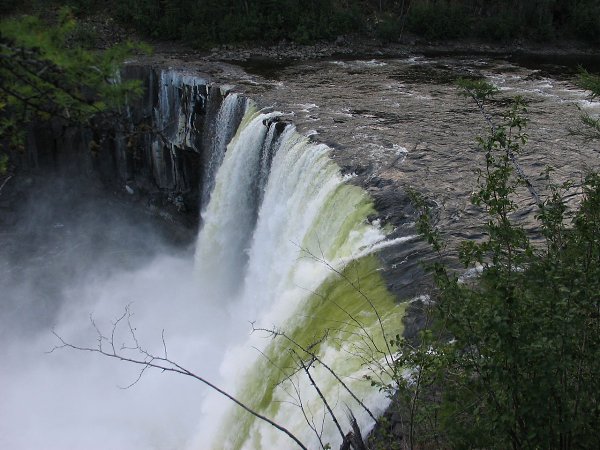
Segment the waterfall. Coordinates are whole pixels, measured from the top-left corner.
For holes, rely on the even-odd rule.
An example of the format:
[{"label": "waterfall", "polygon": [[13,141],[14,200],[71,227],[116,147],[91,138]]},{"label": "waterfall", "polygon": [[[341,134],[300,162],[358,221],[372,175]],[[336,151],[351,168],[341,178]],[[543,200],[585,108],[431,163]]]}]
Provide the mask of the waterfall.
[{"label": "waterfall", "polygon": [[216,173],[222,162],[224,157],[226,148],[235,133],[237,124],[237,119],[240,113],[245,110],[246,106],[245,98],[236,93],[228,93],[224,92],[225,96],[217,114],[214,127],[214,131],[210,137],[211,141],[209,143],[210,149],[207,156],[207,161],[204,173],[202,188],[201,205],[205,208],[209,201],[215,182]]},{"label": "waterfall", "polygon": [[[387,292],[377,270],[377,260],[369,255],[385,242],[385,233],[378,224],[366,220],[375,210],[364,190],[350,184],[329,156],[330,149],[299,134],[293,125],[280,121],[281,113],[260,111],[250,103],[237,131],[229,144],[215,177],[214,189],[203,215],[203,225],[196,242],[195,269],[204,302],[219,303],[233,320],[252,322],[262,327],[283,329],[298,342],[308,345],[314,336],[327,332],[329,338],[319,345],[325,362],[336,370],[376,413],[381,413],[386,404],[385,399],[360,378],[368,372],[358,353],[370,351],[362,346],[366,332],[382,345],[378,321],[371,306],[359,295],[364,288],[395,334],[399,327],[398,315],[402,312]],[[283,338],[267,341],[256,332],[248,336],[247,325],[229,337],[220,371],[223,386],[254,408],[268,415],[294,431],[312,448],[319,446],[316,434],[307,424],[302,409],[290,405],[288,395],[291,388],[302,393],[300,400],[317,421],[323,419],[325,409],[320,398],[302,373],[294,375],[297,379],[281,383],[282,369],[292,363]],[[194,448],[291,448],[289,438],[213,393],[204,402],[205,419],[200,427]],[[335,409],[339,421],[350,430],[344,405],[352,409],[364,430],[373,425],[368,416],[322,367],[315,367],[313,376]],[[334,447],[342,441],[331,421],[325,418],[320,438]],[[357,331],[350,322],[358,319],[364,329]],[[382,354],[372,358],[375,366]]]},{"label": "waterfall", "polygon": [[[174,247],[154,221],[146,221],[148,210],[117,203],[112,195],[91,199],[74,189],[70,179],[38,186],[20,221],[6,237],[0,255],[2,362],[0,377],[0,447],[18,450],[43,449],[179,450],[295,448],[290,439],[194,379],[151,370],[88,352],[61,349],[45,354],[60,343],[51,331],[74,344],[90,348],[107,345],[106,336],[114,337],[115,349],[137,359],[136,342],[152,355],[164,355],[234,395],[238,399],[291,431],[310,448],[320,448],[319,440],[336,448],[342,440],[306,374],[296,371],[298,360],[283,337],[272,339],[248,326],[279,329],[301,346],[310,346],[376,415],[382,412],[388,401],[362,377],[380,370],[386,355],[382,325],[392,337],[401,332],[402,308],[386,289],[376,251],[391,242],[377,220],[372,201],[330,158],[330,148],[302,136],[283,114],[260,108],[242,95],[185,72],[164,69],[156,78],[153,71],[143,115],[151,115],[156,133],[146,137],[138,159],[131,157],[124,173],[165,198],[180,196],[200,202],[201,225],[195,249]],[[364,433],[374,423],[320,363],[313,363],[310,372],[346,432],[350,430],[345,407],[353,411]]]},{"label": "waterfall", "polygon": [[274,113],[260,113],[250,106],[244,117],[237,133],[230,144],[216,177],[215,187],[203,218],[204,225],[198,238],[196,254],[196,264],[201,284],[207,298],[218,299],[226,299],[236,292],[239,285],[244,276],[243,272],[247,262],[246,249],[251,238],[255,224],[256,212],[256,188],[260,183],[261,155],[263,147],[268,146],[265,140],[269,132],[264,123],[275,117]]}]

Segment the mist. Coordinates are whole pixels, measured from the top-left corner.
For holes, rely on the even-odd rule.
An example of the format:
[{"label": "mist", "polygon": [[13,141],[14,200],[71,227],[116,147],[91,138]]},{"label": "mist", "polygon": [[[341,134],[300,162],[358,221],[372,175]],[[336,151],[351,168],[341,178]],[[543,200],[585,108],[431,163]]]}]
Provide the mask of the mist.
[{"label": "mist", "polygon": [[[209,378],[217,378],[222,350],[227,334],[219,307],[199,301],[202,295],[194,281],[192,248],[174,244],[165,229],[142,211],[91,188],[57,179],[39,180],[27,179],[29,195],[21,201],[12,224],[0,228],[0,327],[2,368],[0,372],[0,447],[14,449],[183,449],[202,417],[201,404],[207,390],[198,382],[180,375],[148,371],[134,386],[124,389],[138,378],[140,367],[110,359],[94,353],[62,349],[49,353],[59,343],[52,330],[75,345],[96,347],[97,335],[90,321],[90,315],[102,331],[109,334],[114,320],[121,315],[129,304],[133,313],[132,322],[141,345],[151,352],[162,354],[162,330],[171,358]],[[129,335],[117,333],[116,342],[127,342]]]}]

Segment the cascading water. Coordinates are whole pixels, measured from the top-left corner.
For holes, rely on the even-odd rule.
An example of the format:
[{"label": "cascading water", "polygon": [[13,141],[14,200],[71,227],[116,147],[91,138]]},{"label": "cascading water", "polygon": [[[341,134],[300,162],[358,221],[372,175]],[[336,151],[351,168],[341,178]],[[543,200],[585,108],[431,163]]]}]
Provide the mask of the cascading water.
[{"label": "cascading water", "polygon": [[258,113],[254,108],[250,107],[241,124],[238,132],[231,143],[216,177],[216,185],[203,218],[204,225],[197,242],[196,263],[202,287],[208,298],[218,299],[227,298],[234,294],[243,277],[243,272],[247,258],[245,251],[251,238],[256,219],[257,201],[256,188],[260,183],[262,148],[271,146],[266,140],[267,134],[272,140],[272,135],[263,123],[275,117],[276,113],[264,114]]},{"label": "cascading water", "polygon": [[235,128],[238,124],[236,118],[246,109],[246,103],[245,98],[236,93],[231,93],[226,95],[216,117],[215,130],[210,139],[210,150],[207,159],[202,185],[201,205],[205,206],[208,205],[211,193],[214,188],[216,172],[222,163],[227,145],[235,133]]},{"label": "cascading water", "polygon": [[[196,271],[205,301],[219,302],[232,318],[256,322],[265,327],[282,327],[298,342],[308,345],[311,338],[327,331],[329,338],[322,346],[324,361],[346,379],[350,385],[377,414],[386,404],[374,390],[364,390],[359,379],[366,373],[358,355],[370,350],[361,347],[361,341],[375,336],[379,346],[384,346],[374,306],[387,319],[400,312],[377,278],[375,260],[366,257],[384,243],[385,235],[377,225],[368,223],[367,217],[375,211],[362,189],[347,184],[328,154],[329,147],[312,143],[292,126],[277,121],[278,113],[258,111],[250,105],[217,173],[214,190],[203,217],[204,225],[198,237],[196,253]],[[311,448],[319,445],[316,436],[334,445],[342,440],[330,419],[325,419],[323,429],[316,433],[307,425],[304,414],[324,415],[325,408],[320,398],[303,377],[290,381],[305,409],[286,404],[286,383],[280,384],[283,368],[292,361],[279,341],[268,345],[258,335],[246,336],[245,327],[230,338],[221,368],[224,386],[255,408],[294,430]],[[232,407],[216,395],[210,395],[203,408],[213,419],[202,424],[197,443],[199,449],[207,445],[207,437],[212,435],[211,448],[285,448],[291,445],[287,437],[249,415]],[[344,405],[355,409],[356,403],[322,367],[313,374],[323,393],[336,408],[336,414],[349,431]],[[371,424],[365,411],[355,411],[359,422],[367,431]],[[361,282],[368,286],[375,305],[361,297]],[[377,347],[380,354],[371,356],[373,365],[385,354]],[[353,266],[343,278],[337,277],[353,262]],[[351,321],[359,321],[363,329],[357,331]]]}]

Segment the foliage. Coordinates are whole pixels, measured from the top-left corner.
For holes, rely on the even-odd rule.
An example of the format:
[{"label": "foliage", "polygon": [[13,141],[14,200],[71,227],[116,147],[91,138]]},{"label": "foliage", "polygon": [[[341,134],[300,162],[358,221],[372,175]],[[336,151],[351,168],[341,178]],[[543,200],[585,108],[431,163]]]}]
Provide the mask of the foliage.
[{"label": "foliage", "polygon": [[261,41],[273,42],[285,39],[305,43],[321,39],[330,39],[361,27],[356,7],[341,8],[336,1],[330,0],[315,1],[281,0],[277,1],[271,0],[246,1],[236,0],[205,0],[201,1],[185,0],[167,0],[159,2],[148,0],[127,0],[119,3],[117,14],[124,21],[131,23],[142,31],[156,37],[178,39],[182,38],[203,47],[225,42],[238,42]]},{"label": "foliage", "polygon": [[116,82],[119,66],[128,54],[142,47],[129,44],[116,46],[101,53],[87,51],[80,45],[72,44],[72,38],[77,26],[68,8],[60,11],[56,26],[51,26],[33,15],[3,20],[0,24],[0,139],[14,149],[22,147],[28,123],[38,120],[60,119],[66,125],[90,124],[90,120],[114,111],[130,96],[141,94],[141,85],[136,81]]},{"label": "foliage", "polygon": [[526,1],[504,0],[400,0],[396,1],[364,0],[147,0],[102,1],[98,0],[27,0],[19,3],[7,2],[4,12],[16,10],[29,11],[57,4],[68,5],[79,13],[102,10],[115,15],[123,22],[152,37],[172,39],[183,39],[200,47],[207,47],[214,44],[240,42],[274,42],[285,40],[307,43],[350,33],[373,33],[384,41],[392,41],[400,38],[405,30],[426,38],[440,40],[471,37],[487,40],[508,41],[516,39],[550,40],[564,38],[575,38],[597,43],[600,35],[600,4],[595,0],[544,0]]},{"label": "foliage", "polygon": [[598,43],[600,39],[600,3],[594,0],[576,0],[572,2],[572,10],[568,21],[569,31],[576,37],[596,43]]},{"label": "foliage", "polygon": [[403,30],[403,24],[400,18],[393,15],[387,15],[382,18],[380,22],[377,23],[375,31],[378,38],[384,40],[382,41],[390,42],[400,38]]},{"label": "foliage", "polygon": [[469,19],[462,7],[454,2],[446,1],[432,3],[424,2],[418,2],[413,6],[407,19],[407,28],[411,31],[428,39],[450,39],[463,37],[469,28],[468,24]]},{"label": "foliage", "polygon": [[579,23],[590,23],[585,27],[594,30],[600,23],[599,15],[589,14],[593,8],[588,2],[569,2],[562,0],[545,0],[526,2],[518,2],[507,0],[477,1],[456,1],[440,0],[426,1],[414,1],[408,15],[408,28],[413,32],[429,39],[451,39],[459,37],[476,37],[488,40],[505,41],[524,38],[538,40],[547,40],[569,35],[589,40],[597,39],[593,32],[584,33],[577,27]]},{"label": "foliage", "polygon": [[[521,210],[514,193],[523,185],[522,176],[516,171],[514,161],[526,139],[524,132],[526,108],[518,98],[506,113],[500,126],[490,128],[490,136],[478,141],[486,156],[486,166],[478,172],[478,186],[471,200],[487,212],[486,239],[480,242],[466,241],[460,246],[460,257],[465,266],[480,274],[476,280],[459,278],[439,260],[432,267],[440,297],[433,310],[434,326],[421,334],[421,346],[414,347],[399,336],[393,343],[399,348],[398,371],[413,368],[404,378],[396,377],[397,385],[383,386],[391,392],[397,387],[401,405],[410,405],[404,416],[409,417],[411,446],[415,435],[436,448],[599,448],[600,442],[596,431],[600,423],[600,233],[600,175],[591,172],[581,183],[579,205],[574,211],[565,202],[565,192],[573,188],[571,183],[549,184],[547,198],[540,203],[536,220],[544,240],[543,245],[535,244],[513,217]],[[413,193],[416,207],[422,211],[419,229],[438,252],[443,249],[438,232],[431,226],[427,204],[419,195]],[[494,90],[487,85],[471,91],[474,99],[483,100]]]},{"label": "foliage", "polygon": [[522,34],[522,25],[514,14],[510,11],[506,11],[490,16],[480,17],[473,26],[473,34],[478,37],[498,41],[507,41]]},{"label": "foliage", "polygon": [[5,154],[0,154],[0,175],[6,173],[8,166],[8,156]]},{"label": "foliage", "polygon": [[597,98],[600,94],[600,76],[592,74],[583,69],[581,69],[579,77],[579,85],[583,88],[592,92],[590,95],[592,99]]},{"label": "foliage", "polygon": [[[584,126],[585,127],[581,130],[577,133],[584,134],[591,139],[600,138],[600,118],[596,115],[592,115],[582,110],[580,118]],[[600,96],[600,76],[592,74],[581,68],[579,76],[579,85],[583,88],[591,91],[590,98],[592,100]]]}]

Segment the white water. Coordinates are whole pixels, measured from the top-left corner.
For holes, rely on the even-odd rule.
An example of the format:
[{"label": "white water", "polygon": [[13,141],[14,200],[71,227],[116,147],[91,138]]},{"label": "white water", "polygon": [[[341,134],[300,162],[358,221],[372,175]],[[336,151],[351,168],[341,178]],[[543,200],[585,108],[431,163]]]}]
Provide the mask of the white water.
[{"label": "white water", "polygon": [[[238,389],[252,373],[248,372],[261,354],[252,347],[266,349],[265,340],[255,335],[248,337],[246,321],[255,321],[265,327],[294,325],[290,320],[308,298],[333,272],[325,263],[308,257],[306,251],[324,260],[336,270],[340,270],[351,260],[366,253],[384,239],[384,234],[376,227],[367,224],[364,217],[356,217],[355,209],[365,198],[354,189],[347,188],[337,166],[330,160],[328,147],[311,143],[288,125],[275,145],[276,149],[260,205],[250,198],[253,192],[252,185],[261,171],[257,170],[262,148],[272,146],[274,125],[265,126],[276,113],[261,113],[249,109],[238,133],[231,143],[217,176],[215,189],[204,217],[204,227],[199,236],[196,253],[196,270],[204,293],[227,309],[231,323],[237,323],[227,345],[220,371],[223,387],[242,396],[249,394]],[[195,448],[204,448],[208,443],[215,448],[235,446],[237,429],[230,427],[226,418],[236,407],[212,392],[204,406],[204,412],[212,419],[202,423]],[[291,445],[288,437],[259,422],[252,425],[251,436],[245,441],[244,448],[285,448]],[[281,409],[276,419],[293,430],[312,448],[318,444],[304,421],[301,409],[294,407]],[[329,375],[322,371],[315,374],[327,395],[334,395],[341,420],[347,424],[341,405],[351,402],[348,396],[338,392],[341,388],[331,381]],[[324,410],[315,392],[306,386],[306,379],[298,382],[303,385],[303,400],[314,408]],[[342,349],[329,348],[326,359],[335,367],[337,359],[348,359]],[[333,444],[340,439],[330,422],[325,426],[324,440]],[[363,392],[370,400],[374,409],[380,411],[384,404],[379,395]],[[368,419],[360,412],[356,412],[362,425],[369,427]],[[253,208],[258,206],[260,211],[255,225]],[[220,428],[225,419],[226,430]]]},{"label": "white water", "polygon": [[[249,332],[249,320],[263,327],[310,325],[328,318],[303,316],[309,295],[333,274],[330,268],[301,252],[306,249],[340,271],[349,262],[385,244],[383,231],[366,221],[364,193],[348,185],[328,155],[328,147],[311,143],[290,125],[276,131],[276,113],[261,112],[249,106],[216,174],[214,188],[203,214],[204,226],[199,235],[194,257],[159,248],[151,259],[133,266],[120,264],[115,255],[136,251],[128,236],[120,237],[103,258],[84,246],[69,259],[78,274],[70,279],[57,269],[54,276],[63,278],[51,327],[72,343],[94,347],[97,337],[88,320],[91,312],[100,328],[108,332],[126,305],[132,304],[137,337],[150,352],[163,353],[162,333],[163,329],[171,358],[242,398],[253,398],[253,387],[244,382],[264,374],[251,373],[262,356],[253,347],[268,351],[269,341]],[[281,433],[245,416],[236,423],[239,411],[229,401],[189,378],[148,371],[135,386],[125,390],[117,389],[136,380],[139,368],[86,353],[63,351],[49,355],[44,353],[57,343],[46,327],[21,337],[19,322],[3,320],[5,343],[1,354],[4,366],[0,374],[0,449],[124,449],[293,448],[293,443]],[[191,121],[177,97],[177,87],[203,93],[202,80],[167,71],[161,77],[160,107],[155,113],[174,145],[192,144]],[[278,409],[274,418],[299,436],[311,449],[317,446],[313,433],[307,428],[300,409],[288,404]],[[326,373],[318,369],[313,374],[327,396],[335,403],[339,420],[347,427],[343,405],[355,406]],[[347,358],[348,347],[323,346],[325,360],[349,377],[360,378],[360,369]],[[20,303],[34,288],[34,280],[46,274],[51,258],[37,270],[30,269],[30,283],[4,286],[9,298]],[[99,211],[79,227],[67,228],[69,242],[105,226],[105,211]],[[298,379],[303,399],[317,418],[323,415],[323,406],[305,379]],[[364,383],[354,387],[375,412],[381,411],[386,402],[373,390],[363,390]],[[328,420],[322,437],[335,448],[340,439]],[[365,432],[371,424],[363,412],[354,410]],[[221,110],[231,109],[240,98],[228,96]],[[130,342],[126,328],[116,337],[121,342]],[[275,391],[274,401],[286,401],[285,391]],[[249,425],[247,436],[237,436],[243,424]],[[106,257],[108,270],[98,270]],[[138,228],[127,232],[146,234]]]},{"label": "white water", "polygon": [[260,114],[249,108],[241,124],[239,131],[233,139],[217,174],[215,187],[203,218],[203,228],[198,239],[196,253],[196,265],[200,284],[207,300],[228,302],[230,297],[237,292],[247,260],[246,249],[251,238],[255,219],[255,186],[260,170],[261,151],[268,131],[263,122],[275,117],[275,113],[267,114]]},{"label": "white water", "polygon": [[208,157],[208,164],[204,171],[205,175],[202,184],[202,202],[201,206],[205,209],[207,205],[214,186],[216,173],[223,160],[227,146],[232,137],[235,133],[234,124],[237,109],[246,108],[246,100],[237,93],[228,93],[222,103],[216,118],[215,129]]}]

